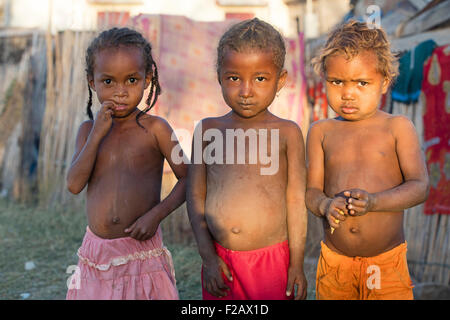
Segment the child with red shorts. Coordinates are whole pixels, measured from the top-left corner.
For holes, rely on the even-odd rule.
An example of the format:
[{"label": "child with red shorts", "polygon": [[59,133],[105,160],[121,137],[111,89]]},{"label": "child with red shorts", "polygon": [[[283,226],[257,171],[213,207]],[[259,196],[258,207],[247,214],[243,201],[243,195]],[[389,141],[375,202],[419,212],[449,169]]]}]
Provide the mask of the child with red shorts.
[{"label": "child with red shorts", "polygon": [[[203,299],[274,299],[305,299],[307,285],[303,269],[303,263],[307,221],[305,202],[306,166],[302,131],[296,123],[276,117],[267,109],[286,82],[287,72],[283,67],[286,49],[281,35],[270,25],[256,18],[233,25],[222,37],[218,46],[217,76],[224,98],[231,111],[222,117],[202,119],[194,134],[193,148],[188,177],[187,203],[189,216],[202,260]],[[201,150],[195,149],[199,144]]]}]

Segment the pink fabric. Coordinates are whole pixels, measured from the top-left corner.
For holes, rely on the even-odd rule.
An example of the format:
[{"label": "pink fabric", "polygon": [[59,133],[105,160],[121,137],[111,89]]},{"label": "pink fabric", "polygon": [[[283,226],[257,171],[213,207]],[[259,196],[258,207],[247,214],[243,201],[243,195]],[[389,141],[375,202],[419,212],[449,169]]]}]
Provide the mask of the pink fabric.
[{"label": "pink fabric", "polygon": [[144,300],[148,299],[169,300],[179,299],[176,285],[172,259],[169,251],[163,245],[160,227],[151,239],[144,241],[139,241],[129,237],[113,239],[104,239],[97,236],[88,228],[78,253],[79,259],[78,265],[68,284],[67,300]]},{"label": "pink fabric", "polygon": [[[190,133],[190,137],[177,132],[178,138],[182,147],[186,154],[190,154],[191,148],[192,136],[196,122],[207,117],[220,116],[230,111],[223,98],[217,76],[215,65],[217,57],[217,46],[221,36],[230,26],[239,21],[233,20],[208,22],[192,20],[182,16],[141,14],[132,18],[132,27],[140,31],[152,43],[152,54],[158,68],[159,79],[163,93],[158,97],[158,101],[150,113],[160,116],[167,120],[174,130],[186,130]],[[286,38],[286,56],[284,66],[288,72],[288,78],[286,84],[275,99],[269,109],[277,116],[295,121],[302,127],[308,123],[308,119],[304,117],[307,103],[306,98],[306,89],[303,63],[304,59],[304,47],[303,34],[299,34],[296,38]],[[150,89],[149,85],[139,106],[142,109],[146,107],[145,101]],[[170,167],[165,166],[165,170],[170,171]]]},{"label": "pink fabric", "polygon": [[[295,295],[286,296],[286,292],[289,261],[289,247],[287,239],[286,241],[266,247],[254,250],[246,251],[236,251],[225,248],[215,242],[216,251],[218,255],[227,265],[232,275],[233,281],[230,282],[223,273],[222,275],[226,284],[230,289],[227,296],[222,298],[218,298],[210,294],[202,287],[202,295],[204,300],[291,300]],[[203,267],[202,269],[202,283],[203,281]]]}]

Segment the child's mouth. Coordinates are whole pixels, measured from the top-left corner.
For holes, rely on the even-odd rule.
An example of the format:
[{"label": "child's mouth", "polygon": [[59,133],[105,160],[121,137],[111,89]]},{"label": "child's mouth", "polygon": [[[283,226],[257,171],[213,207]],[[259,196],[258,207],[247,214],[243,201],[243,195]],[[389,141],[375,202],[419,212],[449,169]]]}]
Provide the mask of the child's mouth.
[{"label": "child's mouth", "polygon": [[357,112],[358,110],[357,108],[350,106],[342,106],[341,109],[343,113],[347,114],[351,114]]},{"label": "child's mouth", "polygon": [[244,109],[250,109],[253,104],[249,103],[239,103],[240,106]]},{"label": "child's mouth", "polygon": [[115,111],[122,111],[126,109],[127,107],[127,105],[121,104],[116,104],[115,107]]}]

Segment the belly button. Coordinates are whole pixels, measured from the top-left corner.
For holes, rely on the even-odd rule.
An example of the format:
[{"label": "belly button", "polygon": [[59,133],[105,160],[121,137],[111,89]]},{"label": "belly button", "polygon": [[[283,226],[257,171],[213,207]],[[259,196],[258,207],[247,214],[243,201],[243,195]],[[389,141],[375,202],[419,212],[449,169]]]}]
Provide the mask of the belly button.
[{"label": "belly button", "polygon": [[234,227],[231,229],[232,233],[236,234],[240,233],[240,230],[238,228]]},{"label": "belly button", "polygon": [[355,233],[359,232],[360,231],[356,228],[352,227],[351,229],[350,227],[350,232]]},{"label": "belly button", "polygon": [[112,220],[113,223],[116,224],[120,222],[120,218],[118,217],[114,217]]}]

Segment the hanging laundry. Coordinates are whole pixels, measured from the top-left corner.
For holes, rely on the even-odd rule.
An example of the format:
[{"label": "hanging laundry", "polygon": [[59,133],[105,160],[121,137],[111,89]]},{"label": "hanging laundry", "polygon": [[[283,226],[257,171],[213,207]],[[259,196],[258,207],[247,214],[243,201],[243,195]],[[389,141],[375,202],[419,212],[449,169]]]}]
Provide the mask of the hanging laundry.
[{"label": "hanging laundry", "polygon": [[435,40],[427,40],[422,42],[411,50],[406,52],[399,60],[399,75],[394,84],[392,91],[392,100],[407,103],[417,102],[420,94],[423,76],[423,67],[426,60],[431,54],[436,46]]},{"label": "hanging laundry", "polygon": [[446,45],[435,49],[430,59],[427,60],[424,67],[424,77],[422,87],[424,104],[424,112],[423,116],[424,126],[424,146],[428,170],[430,178],[430,191],[429,196],[425,204],[425,214],[450,214],[450,119],[450,45]]},{"label": "hanging laundry", "polygon": [[309,77],[307,82],[308,84],[307,94],[309,103],[312,107],[311,121],[314,122],[323,119],[328,118],[328,104],[326,95],[325,86],[322,79],[314,76]]}]

